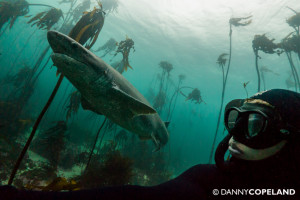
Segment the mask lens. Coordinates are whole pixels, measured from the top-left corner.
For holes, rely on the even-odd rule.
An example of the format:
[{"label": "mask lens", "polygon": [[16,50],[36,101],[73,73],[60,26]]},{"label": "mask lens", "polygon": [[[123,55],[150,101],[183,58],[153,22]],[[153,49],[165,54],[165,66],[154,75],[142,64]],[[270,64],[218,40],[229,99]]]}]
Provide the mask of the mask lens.
[{"label": "mask lens", "polygon": [[253,113],[251,114],[249,114],[248,123],[248,131],[249,137],[253,137],[257,135],[258,133],[262,131],[264,125],[265,119],[261,114]]},{"label": "mask lens", "polygon": [[228,123],[227,125],[229,129],[230,129],[234,128],[236,121],[236,120],[238,116],[238,111],[236,110],[231,110],[228,115],[228,120],[227,124]]}]

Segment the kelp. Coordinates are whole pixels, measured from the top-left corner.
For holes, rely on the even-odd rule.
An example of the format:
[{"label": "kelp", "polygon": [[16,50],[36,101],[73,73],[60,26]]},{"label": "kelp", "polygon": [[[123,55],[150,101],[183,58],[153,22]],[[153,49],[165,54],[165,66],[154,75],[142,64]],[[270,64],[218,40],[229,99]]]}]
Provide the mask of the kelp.
[{"label": "kelp", "polygon": [[77,113],[81,103],[81,95],[79,91],[75,91],[70,94],[68,100],[69,98],[69,104],[66,109],[67,109],[66,117],[66,121],[68,121],[68,120],[71,116],[76,114]]},{"label": "kelp", "polygon": [[159,67],[162,69],[162,73],[160,78],[160,82],[159,91],[163,90],[164,89],[166,94],[168,92],[168,88],[169,84],[170,73],[174,68],[172,64],[167,61],[162,61],[159,63]]},{"label": "kelp", "polygon": [[221,65],[222,69],[225,65],[227,60],[228,59],[224,57],[229,55],[227,53],[223,53],[220,55],[219,56],[216,63],[219,64],[220,67]]},{"label": "kelp", "polygon": [[299,35],[300,19],[300,13],[288,7],[291,10],[296,14],[292,16],[287,19],[286,22],[287,22],[289,26],[293,27],[298,35]]},{"label": "kelp", "polygon": [[220,55],[219,56],[216,62],[219,66],[220,67],[222,68],[222,75],[223,87],[224,87],[226,78],[225,75],[225,65],[227,61],[226,55],[227,57],[228,55],[227,53],[223,53]]},{"label": "kelp", "polygon": [[[173,115],[174,110],[176,105],[178,96],[180,92],[180,87],[183,81],[186,77],[184,74],[180,74],[178,77],[178,82],[177,87],[174,92],[172,96],[170,101],[169,106],[167,118],[166,122],[167,121],[171,121],[171,119]],[[174,107],[171,110],[172,105]],[[173,99],[174,101],[174,103],[175,104],[171,104],[173,103]],[[174,100],[174,99],[174,97],[176,99]]]},{"label": "kelp", "polygon": [[53,25],[57,23],[62,16],[63,19],[63,13],[61,9],[60,9],[53,8],[48,11],[41,12],[37,14],[28,21],[27,23],[32,25],[30,26],[32,26],[36,25],[39,29],[48,30],[50,30],[51,29]]},{"label": "kelp", "polygon": [[[58,165],[60,169],[67,170],[72,170],[72,168],[76,165],[78,165],[80,161],[78,161],[78,154],[79,156],[82,152],[83,140],[80,145],[75,144],[70,141],[70,135],[72,134],[67,134],[66,141],[64,149],[61,154],[59,160]],[[70,130],[67,132],[74,134],[74,132],[71,132]],[[85,159],[84,161],[86,161]]]},{"label": "kelp", "polygon": [[[110,149],[105,154],[103,159],[99,161],[99,160],[94,159],[87,171],[81,175],[78,179],[82,188],[93,188],[101,186],[106,186],[123,185],[129,183],[133,175],[133,161],[129,158],[121,155],[120,151],[114,149]],[[104,150],[100,152],[105,152]]]},{"label": "kelp", "polygon": [[[106,116],[102,123],[100,127],[97,132],[96,137],[95,139],[91,150],[89,156],[85,170],[86,172],[88,169],[90,164],[94,151],[95,148],[98,140],[99,135],[101,131],[107,120]],[[101,143],[103,139],[105,132],[106,131],[104,131],[101,138],[100,145],[99,145],[101,148]]]},{"label": "kelp", "polygon": [[57,121],[56,124],[45,131],[41,132],[38,137],[37,137],[33,143],[32,147],[32,151],[33,151],[47,159],[51,165],[52,166],[56,169],[58,166],[58,164],[62,151],[65,147],[65,142],[67,127],[67,125],[65,121]]},{"label": "kelp", "polygon": [[161,112],[166,102],[166,94],[165,92],[161,90],[156,96],[154,100],[154,102],[153,106],[155,109],[156,110],[159,112]]},{"label": "kelp", "polygon": [[159,81],[158,92],[154,99],[153,107],[157,110],[158,113],[162,112],[163,109],[167,101],[167,95],[169,86],[170,76],[171,71],[175,68],[173,66],[170,62],[166,61],[161,61],[159,64],[159,68],[163,69],[162,70],[161,74],[157,76],[157,80]]},{"label": "kelp", "polygon": [[168,75],[169,76],[171,71],[173,70],[173,65],[170,63],[166,61],[161,61],[159,64],[159,65],[163,70],[164,73],[165,71]]},{"label": "kelp", "polygon": [[299,55],[300,55],[300,35],[289,33],[291,34],[289,34],[281,41],[282,42],[278,44],[278,48],[279,47],[286,51],[287,52],[294,52]]},{"label": "kelp", "polygon": [[122,153],[126,156],[135,160],[133,164],[134,168],[134,175],[135,175],[132,179],[132,184],[145,185],[147,186],[152,185],[156,185],[169,180],[171,174],[168,168],[169,168],[167,153],[166,151],[161,151],[154,153],[152,152],[153,148],[152,144],[148,142],[143,140],[139,140],[135,135],[131,135],[133,136],[127,139],[129,140],[122,149]]},{"label": "kelp", "polygon": [[51,180],[56,178],[57,176],[56,172],[56,168],[51,165],[47,162],[42,162],[38,161],[38,162],[30,160],[29,160],[27,168],[19,174],[18,178],[14,181],[14,185],[15,185],[19,188],[34,189],[39,189],[35,186],[42,182]]},{"label": "kelp", "polygon": [[253,17],[251,15],[247,17],[234,18],[230,18],[229,23],[232,25],[237,27],[238,26],[246,26],[250,24],[251,24],[252,20],[249,18]]},{"label": "kelp", "polygon": [[283,51],[279,49],[280,47],[279,45],[273,42],[276,39],[270,39],[265,36],[265,34],[262,35],[255,35],[253,40],[252,42],[252,46],[255,56],[255,63],[258,79],[258,93],[260,90],[261,83],[260,78],[260,74],[258,66],[258,58],[262,59],[261,58],[258,53],[261,51],[268,54],[272,54],[277,53],[279,56]]},{"label": "kelp", "polygon": [[246,93],[246,97],[248,98],[248,93],[247,88],[246,88],[250,81],[246,82],[244,82],[243,85],[243,87]]},{"label": "kelp", "polygon": [[[221,66],[222,66],[223,74],[223,81],[222,88],[221,103],[219,113],[217,121],[216,131],[215,132],[211,150],[209,158],[209,161],[210,165],[213,161],[213,158],[215,147],[217,136],[220,124],[221,117],[223,109],[224,100],[226,87],[227,81],[228,76],[231,64],[232,50],[232,39],[233,27],[247,26],[251,24],[252,20],[250,18],[253,16],[246,16],[248,17],[243,17],[233,18],[233,17],[229,19],[229,47],[228,62],[226,72],[225,74],[224,70],[225,72],[225,63],[223,64],[222,62],[218,64]],[[222,55],[221,53],[221,57],[222,59]]]},{"label": "kelp", "polygon": [[100,57],[105,57],[107,54],[112,52],[113,50],[114,52],[118,44],[116,40],[114,38],[110,38],[105,44],[101,46],[93,52],[105,51],[104,52],[104,54]]},{"label": "kelp", "polygon": [[90,9],[91,3],[91,1],[89,0],[85,0],[76,7],[74,9],[71,14],[73,17],[73,21],[77,22],[85,11]]},{"label": "kelp", "polygon": [[23,0],[17,0],[13,2],[8,1],[4,1],[0,2],[0,31],[5,23],[10,21],[10,26],[9,24],[10,29],[11,29],[18,17],[26,15],[29,11],[29,5],[27,1]]},{"label": "kelp", "polygon": [[291,69],[295,84],[295,90],[297,91],[300,87],[300,83],[299,76],[292,58],[292,52],[296,53],[298,56],[299,59],[300,57],[300,35],[291,33],[287,35],[278,45],[286,55],[288,59]]},{"label": "kelp", "polygon": [[53,180],[47,185],[46,186],[42,186],[30,184],[27,184],[25,187],[26,189],[31,190],[37,189],[43,191],[75,191],[80,189],[79,186],[79,185],[76,181],[71,179],[72,180],[67,180],[66,178],[62,177],[57,177]]},{"label": "kelp", "polygon": [[[94,9],[93,11],[89,12],[83,16],[71,31],[69,35],[72,38],[83,45],[91,39],[90,43],[86,45],[89,50],[96,41],[104,23],[104,14],[100,5],[100,9]],[[35,122],[30,135],[23,149],[18,158],[10,176],[8,183],[8,185],[11,185],[24,156],[28,149],[32,140],[34,137],[37,129],[46,112],[51,104],[63,80],[64,76],[61,74],[47,102],[43,108]],[[48,51],[48,47],[45,51],[46,52]]]},{"label": "kelp", "polygon": [[30,80],[34,73],[33,69],[28,66],[29,65],[23,64],[25,65],[21,68],[19,70],[15,75],[6,75],[2,82],[3,85],[7,84],[10,89],[6,93],[6,100],[9,101],[13,101],[19,109],[19,113],[21,113],[26,104],[32,95],[34,91],[34,88],[32,83]]},{"label": "kelp", "polygon": [[[0,118],[2,126],[5,127],[9,126],[15,123],[18,119],[19,115],[21,115],[20,110],[16,102],[12,101],[0,101]],[[0,130],[0,134],[4,134],[4,130]],[[11,137],[14,137],[13,134],[11,134]]]},{"label": "kelp", "polygon": [[24,64],[24,66],[18,70],[17,74],[13,75],[8,75],[4,78],[3,83],[4,84],[11,84],[15,87],[19,88],[20,87],[25,83],[27,79],[33,75],[33,70],[28,65]]},{"label": "kelp", "polygon": [[259,51],[259,50],[265,53],[272,54],[276,53],[279,54],[282,52],[278,49],[279,47],[279,45],[273,42],[276,39],[270,39],[265,36],[265,34],[262,35],[255,35],[253,40],[252,42],[252,46],[253,50],[255,53]]},{"label": "kelp", "polygon": [[129,63],[129,54],[132,48],[135,53],[134,42],[132,39],[127,36],[126,35],[126,39],[122,41],[118,44],[118,48],[115,53],[114,56],[115,57],[118,53],[122,53],[123,59],[122,58],[122,62],[119,63],[123,65],[121,68],[122,68],[121,74],[124,70],[127,71],[128,67],[132,69],[133,69]]},{"label": "kelp", "polygon": [[89,49],[93,46],[96,41],[103,26],[104,22],[104,14],[102,10],[102,8],[96,9],[98,8],[94,8],[94,10],[90,12],[86,12],[77,23],[73,28],[69,34],[69,36],[81,44],[87,44],[84,46],[88,49]]}]

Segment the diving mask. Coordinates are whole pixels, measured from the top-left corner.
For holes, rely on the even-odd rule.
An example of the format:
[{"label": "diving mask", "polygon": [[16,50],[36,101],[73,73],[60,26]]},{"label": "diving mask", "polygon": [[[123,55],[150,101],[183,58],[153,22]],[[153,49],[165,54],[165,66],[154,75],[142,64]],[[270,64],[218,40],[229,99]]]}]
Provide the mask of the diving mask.
[{"label": "diving mask", "polygon": [[238,141],[249,147],[257,149],[261,149],[269,147],[277,143],[285,138],[287,134],[283,131],[281,122],[280,117],[276,110],[269,106],[253,103],[245,103],[240,107],[232,107],[226,110],[224,118],[225,126],[229,133]]}]

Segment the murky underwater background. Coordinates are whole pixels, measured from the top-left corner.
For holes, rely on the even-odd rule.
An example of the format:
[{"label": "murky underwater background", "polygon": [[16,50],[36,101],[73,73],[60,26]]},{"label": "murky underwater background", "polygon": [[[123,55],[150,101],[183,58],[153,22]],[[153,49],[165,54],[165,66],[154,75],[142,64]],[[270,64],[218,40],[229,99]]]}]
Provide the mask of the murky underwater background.
[{"label": "murky underwater background", "polygon": [[[89,187],[101,185],[132,184],[151,185],[160,183],[178,175],[195,164],[208,163],[216,129],[221,102],[223,84],[222,65],[216,61],[222,53],[229,54],[229,19],[234,18],[246,18],[244,22],[252,20],[250,24],[236,26],[232,25],[232,51],[230,67],[227,80],[223,108],[231,99],[249,97],[258,91],[258,79],[255,62],[256,58],[252,46],[255,35],[266,36],[271,43],[261,45],[277,44],[271,48],[274,52],[258,51],[258,64],[261,82],[260,90],[279,88],[298,90],[297,80],[293,75],[287,54],[288,50],[282,44],[283,40],[298,36],[298,40],[290,41],[299,48],[290,51],[291,58],[297,72],[300,73],[300,44],[299,40],[300,4],[295,0],[231,0],[227,1],[213,0],[189,0],[185,1],[173,0],[102,0],[103,9],[106,13],[104,24],[98,38],[91,51],[113,66],[122,60],[122,54],[114,56],[118,44],[128,38],[133,39],[135,51],[131,50],[129,56],[130,67],[123,74],[154,106],[164,121],[170,121],[169,129],[170,137],[169,141],[160,152],[152,153],[154,147],[151,141],[142,141],[135,135],[108,122],[100,132],[93,156],[88,175],[82,175],[97,133],[105,117],[81,109],[76,109],[80,102],[76,97],[75,89],[65,78],[54,100],[38,128],[38,132],[33,141],[28,154],[22,162],[14,184],[21,187],[34,188],[38,185],[45,185],[57,177],[64,177],[83,184],[79,187]],[[0,145],[0,182],[6,183],[16,160],[28,137],[35,121],[49,97],[58,79],[56,67],[52,67],[52,60],[48,60],[51,53],[51,49],[42,57],[42,53],[49,46],[46,36],[47,30],[38,29],[37,24],[27,22],[39,13],[50,10],[49,6],[29,6],[29,12],[17,18],[10,29],[11,20],[3,24],[0,30]],[[64,1],[28,0],[28,4],[46,4],[62,10],[64,17],[52,26],[50,30],[60,30],[62,26],[67,26],[64,20],[71,22],[70,28],[75,25],[81,16],[76,21],[72,16],[71,12],[85,0]],[[222,113],[215,145],[225,136]],[[105,55],[105,50],[96,51],[112,38],[116,40],[111,45],[112,50]],[[100,8],[96,0],[91,0],[87,9],[76,11],[82,15],[84,11],[92,11],[94,7]],[[31,69],[36,69],[34,77],[38,77],[31,88],[27,87]],[[294,16],[299,25],[292,27],[286,21]],[[188,96],[197,88],[202,96]],[[226,73],[229,55],[225,55],[226,63],[224,67]],[[17,2],[14,0],[1,2]]]}]

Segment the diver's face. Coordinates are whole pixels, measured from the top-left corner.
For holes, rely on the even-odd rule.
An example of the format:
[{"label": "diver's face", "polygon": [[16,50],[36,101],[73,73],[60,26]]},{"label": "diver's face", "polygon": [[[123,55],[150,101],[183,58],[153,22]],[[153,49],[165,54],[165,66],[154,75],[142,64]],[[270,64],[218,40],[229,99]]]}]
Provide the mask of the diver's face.
[{"label": "diver's face", "polygon": [[229,145],[229,148],[228,149],[232,156],[240,159],[247,160],[262,160],[274,155],[280,151],[285,145],[287,141],[285,140],[283,140],[276,144],[270,147],[262,149],[257,149],[251,148],[235,140],[234,139],[232,136],[231,138],[228,145]]}]

